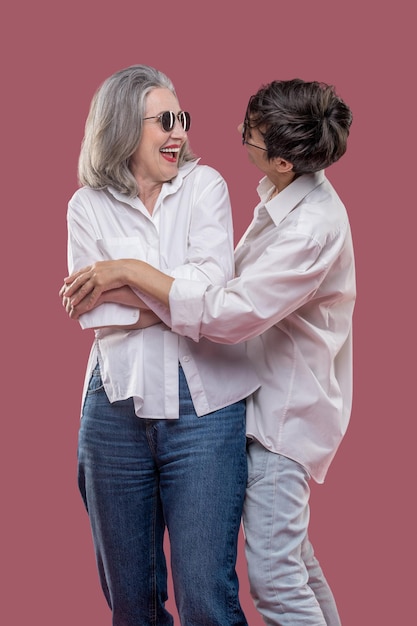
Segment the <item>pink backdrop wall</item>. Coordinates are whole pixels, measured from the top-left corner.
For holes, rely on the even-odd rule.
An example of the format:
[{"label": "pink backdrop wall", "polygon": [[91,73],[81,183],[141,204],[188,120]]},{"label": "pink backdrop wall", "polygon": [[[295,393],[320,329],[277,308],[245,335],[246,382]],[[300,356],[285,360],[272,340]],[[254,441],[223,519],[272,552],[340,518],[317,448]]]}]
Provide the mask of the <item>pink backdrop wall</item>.
[{"label": "pink backdrop wall", "polygon": [[[236,130],[243,117],[247,100],[264,81],[297,77],[334,83],[355,116],[347,155],[327,172],[350,211],[356,251],[359,296],[355,316],[355,391],[351,425],[323,487],[313,486],[311,536],[337,598],[344,626],[388,626],[412,623],[416,548],[413,500],[415,496],[413,422],[416,416],[413,390],[415,337],[413,313],[415,229],[413,219],[416,204],[411,189],[415,134],[414,61],[409,4],[402,0],[387,8],[376,2],[341,3],[329,1],[289,4],[270,0],[249,4],[212,0],[208,3],[75,0],[67,4],[43,0],[16,4],[2,11],[2,207],[1,218],[2,316],[1,559],[1,623],[13,626],[39,623],[45,626],[89,626],[111,622],[98,585],[88,523],[76,486],[76,445],[81,388],[91,336],[65,317],[57,293],[66,270],[66,204],[76,187],[76,164],[90,98],[101,81],[118,69],[136,63],[154,64],[174,80],[182,106],[193,113],[190,140],[195,152],[224,175],[230,187],[237,240],[246,227],[257,199],[255,190],[260,174],[248,162]],[[242,545],[239,554],[242,602],[251,626],[262,626],[249,596]]]}]

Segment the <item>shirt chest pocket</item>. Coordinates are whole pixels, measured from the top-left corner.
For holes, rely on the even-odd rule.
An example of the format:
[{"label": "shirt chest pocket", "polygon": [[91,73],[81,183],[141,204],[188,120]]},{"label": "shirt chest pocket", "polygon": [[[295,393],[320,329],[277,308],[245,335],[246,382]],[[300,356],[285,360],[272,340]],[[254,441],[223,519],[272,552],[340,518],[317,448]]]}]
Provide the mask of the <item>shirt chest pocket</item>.
[{"label": "shirt chest pocket", "polygon": [[131,258],[145,261],[158,267],[159,265],[159,243],[158,238],[150,238],[134,236],[136,237],[120,237],[104,238],[97,241],[97,245],[104,259],[109,259],[111,260]]}]

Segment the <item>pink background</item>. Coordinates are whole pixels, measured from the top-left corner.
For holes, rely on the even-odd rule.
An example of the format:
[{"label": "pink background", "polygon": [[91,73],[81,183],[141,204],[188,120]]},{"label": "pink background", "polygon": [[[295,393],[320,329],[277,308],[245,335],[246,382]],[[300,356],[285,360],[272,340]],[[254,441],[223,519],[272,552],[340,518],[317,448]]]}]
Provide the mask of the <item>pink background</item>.
[{"label": "pink background", "polygon": [[[348,154],[327,172],[350,211],[356,251],[359,296],[355,316],[355,388],[351,426],[323,486],[313,486],[311,533],[315,548],[337,598],[344,626],[391,626],[413,622],[416,544],[414,438],[415,334],[413,299],[416,201],[411,193],[411,163],[415,164],[415,55],[410,3],[400,0],[386,8],[379,2],[340,3],[336,1],[281,3],[275,0],[245,4],[214,0],[207,2],[74,1],[65,3],[41,1],[17,3],[2,12],[2,140],[3,206],[1,218],[2,318],[1,557],[1,590],[0,621],[8,626],[39,624],[46,626],[89,626],[110,624],[110,616],[98,586],[88,522],[76,486],[76,445],[81,388],[91,335],[66,318],[57,294],[66,270],[66,205],[76,186],[76,163],[90,99],[101,81],[118,69],[138,62],[153,65],[167,73],[175,83],[182,107],[192,112],[191,144],[203,161],[217,168],[228,181],[232,199],[237,241],[249,221],[257,199],[255,188],[261,174],[249,164],[236,129],[243,117],[249,96],[267,81],[297,77],[333,83],[355,113]],[[262,626],[249,595],[241,543],[239,563],[242,602],[251,626]]]}]

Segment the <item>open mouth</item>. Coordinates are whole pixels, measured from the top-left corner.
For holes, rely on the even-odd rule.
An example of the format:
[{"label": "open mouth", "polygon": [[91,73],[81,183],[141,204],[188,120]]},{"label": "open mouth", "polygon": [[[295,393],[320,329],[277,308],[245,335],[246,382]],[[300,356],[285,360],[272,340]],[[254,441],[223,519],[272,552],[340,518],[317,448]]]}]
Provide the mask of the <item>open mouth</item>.
[{"label": "open mouth", "polygon": [[160,149],[160,153],[161,153],[164,159],[172,163],[176,163],[177,162],[180,149],[179,147],[169,146],[168,147]]}]

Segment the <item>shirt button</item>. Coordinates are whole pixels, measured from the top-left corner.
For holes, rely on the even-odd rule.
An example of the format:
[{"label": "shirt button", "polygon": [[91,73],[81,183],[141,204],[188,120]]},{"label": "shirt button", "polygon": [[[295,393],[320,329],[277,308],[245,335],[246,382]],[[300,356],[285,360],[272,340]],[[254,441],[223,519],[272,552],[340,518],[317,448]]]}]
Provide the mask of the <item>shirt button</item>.
[{"label": "shirt button", "polygon": [[189,356],[184,356],[183,358],[183,362],[189,362],[190,358]]}]

